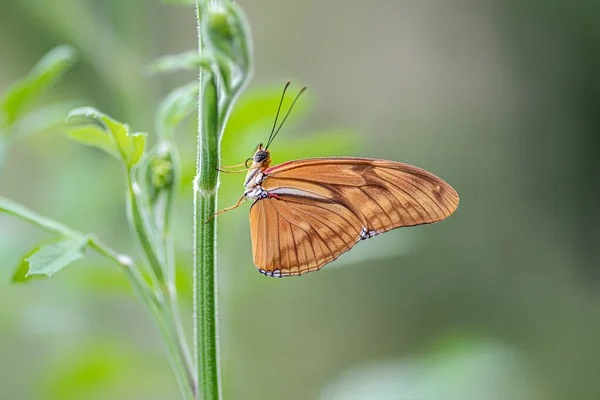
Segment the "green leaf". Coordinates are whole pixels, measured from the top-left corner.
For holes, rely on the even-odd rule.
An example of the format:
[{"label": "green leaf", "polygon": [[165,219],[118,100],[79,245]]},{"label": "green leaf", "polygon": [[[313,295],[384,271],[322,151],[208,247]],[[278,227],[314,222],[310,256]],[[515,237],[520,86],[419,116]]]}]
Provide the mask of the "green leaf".
[{"label": "green leaf", "polygon": [[37,64],[26,77],[16,83],[10,88],[6,92],[0,100],[0,108],[4,115],[6,125],[11,126],[18,120],[25,111],[28,106],[38,98],[58,80],[66,70],[72,66],[76,57],[76,52],[72,47],[64,45],[55,48],[45,55]]},{"label": "green leaf", "polygon": [[174,129],[187,117],[191,114],[197,111],[198,97],[199,88],[197,82],[193,81],[172,91],[161,103],[158,108],[157,117],[157,130],[163,135],[170,137]]},{"label": "green leaf", "polygon": [[152,76],[152,75],[170,73],[182,71],[196,71],[202,64],[202,59],[196,50],[191,50],[179,54],[167,55],[159,58],[147,65],[146,70],[146,74]]},{"label": "green leaf", "polygon": [[[114,119],[92,107],[81,107],[70,112],[67,118],[67,122],[86,121],[78,126],[82,127],[98,126],[96,125],[90,125],[88,121],[92,121],[100,125],[109,136],[112,142],[113,151],[119,154],[121,158],[129,168],[137,164],[144,153],[147,134],[142,132],[130,133],[130,129],[128,125]],[[85,138],[88,142],[84,144],[91,145],[92,142],[97,144],[103,139],[99,139],[97,133],[89,134],[89,129],[87,135],[82,134],[78,135],[78,139]]]},{"label": "green leaf", "polygon": [[202,34],[206,38],[207,46],[214,54],[214,60],[218,62],[226,87],[230,88],[237,87],[248,78],[251,73],[252,57],[252,46],[249,25],[243,12],[238,4],[231,2],[218,3],[210,2],[205,8],[203,17]]},{"label": "green leaf", "polygon": [[129,156],[128,160],[128,164],[130,167],[136,165],[141,159],[145,151],[145,145],[147,133],[143,132],[136,132],[129,135],[132,139],[133,147],[132,151]]},{"label": "green leaf", "polygon": [[48,231],[60,234],[66,236],[77,236],[76,232],[65,226],[53,220],[39,215],[22,205],[0,196],[0,212],[8,214],[30,223]]},{"label": "green leaf", "polygon": [[28,275],[29,269],[29,262],[26,260],[39,250],[39,245],[34,248],[28,252],[22,257],[18,267],[13,275],[12,279],[12,283],[16,284],[23,283],[30,281],[35,278],[41,278],[37,275]]},{"label": "green leaf", "polygon": [[91,125],[84,126],[73,128],[67,130],[67,136],[68,138],[84,145],[101,149],[117,158],[120,158],[116,151],[113,143],[105,130],[97,126]]},{"label": "green leaf", "polygon": [[43,278],[43,274],[38,274],[30,273],[30,259],[39,255],[40,250],[48,246],[52,246],[56,245],[57,239],[56,238],[43,242],[39,244],[29,251],[22,257],[18,267],[13,275],[12,279],[12,283],[16,284],[20,284],[29,282],[36,279]]},{"label": "green leaf", "polygon": [[28,256],[24,259],[28,264],[28,271],[25,275],[25,278],[34,275],[42,275],[51,276],[73,262],[83,258],[85,250],[89,243],[89,238],[85,236],[80,236],[61,238],[45,242],[41,244]]}]

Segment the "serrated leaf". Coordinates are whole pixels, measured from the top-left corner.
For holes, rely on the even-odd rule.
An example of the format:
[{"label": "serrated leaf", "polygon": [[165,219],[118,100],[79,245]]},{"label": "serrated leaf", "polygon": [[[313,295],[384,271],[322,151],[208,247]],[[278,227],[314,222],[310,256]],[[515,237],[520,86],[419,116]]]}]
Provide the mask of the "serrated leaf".
[{"label": "serrated leaf", "polygon": [[197,51],[198,50],[190,50],[182,53],[164,56],[159,58],[147,65],[146,70],[146,75],[151,75],[171,73],[181,71],[196,71],[202,64],[201,58]]},{"label": "serrated leaf", "polygon": [[132,167],[138,163],[144,153],[145,147],[145,142],[147,134],[142,132],[131,133],[128,125],[114,119],[92,107],[81,107],[70,112],[67,118],[67,122],[72,122],[83,119],[86,123],[79,125],[88,127],[94,125],[90,125],[86,122],[91,120],[101,125],[109,135],[113,144],[114,151],[117,152],[128,167]]},{"label": "serrated leaf", "polygon": [[[42,278],[42,275],[28,275],[29,271],[29,263],[27,259],[37,252],[41,246],[41,244],[36,246],[25,254],[21,259],[18,267],[13,275],[12,279],[12,283],[17,284],[25,283],[37,278]],[[54,243],[55,239],[52,240]]]},{"label": "serrated leaf", "polygon": [[176,127],[180,123],[187,117],[197,110],[199,88],[198,83],[195,81],[187,84],[174,90],[164,98],[158,108],[157,119],[157,129],[167,136],[171,136],[172,132]]},{"label": "serrated leaf", "polygon": [[39,97],[61,77],[64,72],[72,66],[76,57],[76,52],[72,47],[64,45],[55,48],[46,54],[37,64],[26,77],[20,80],[7,90],[0,100],[1,108],[4,114],[5,124],[9,126],[15,123],[25,111],[28,105],[34,101]]},{"label": "serrated leaf", "polygon": [[29,264],[29,269],[26,276],[37,275],[42,275],[51,276],[73,262],[83,258],[85,250],[89,243],[89,238],[85,236],[75,236],[77,237],[62,238],[41,244],[29,257],[25,259]]},{"label": "serrated leaf", "polygon": [[84,145],[101,149],[119,159],[119,156],[115,150],[115,147],[111,139],[108,135],[105,130],[97,126],[90,125],[69,129],[66,133],[68,138]]}]

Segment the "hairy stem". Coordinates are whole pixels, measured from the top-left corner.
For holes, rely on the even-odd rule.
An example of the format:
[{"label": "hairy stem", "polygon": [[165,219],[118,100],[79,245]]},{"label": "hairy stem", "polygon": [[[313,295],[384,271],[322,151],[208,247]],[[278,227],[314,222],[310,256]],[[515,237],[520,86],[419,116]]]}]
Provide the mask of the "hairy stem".
[{"label": "hairy stem", "polygon": [[[219,119],[217,90],[213,75],[206,68],[201,68],[199,78],[199,114],[196,175],[194,183],[194,343],[198,390],[196,399],[212,400],[221,399],[218,345],[216,259],[216,219],[207,220],[216,212],[216,194],[218,178],[219,152]],[[205,50],[205,43],[201,33],[203,6],[199,1],[197,8],[197,17],[199,37],[199,52],[202,57]]]},{"label": "hairy stem", "polygon": [[168,269],[164,254],[160,254],[146,222],[148,218],[144,216],[144,209],[139,192],[140,188],[134,179],[133,171],[127,171],[128,177],[128,197],[130,222],[134,229],[148,263],[155,282],[155,291],[157,298],[157,306],[149,309],[153,314],[166,342],[171,363],[181,393],[184,399],[188,400],[193,398],[194,380],[190,358],[185,335],[179,330],[180,322],[180,316],[178,312],[177,298],[174,287],[174,273],[165,273]]}]

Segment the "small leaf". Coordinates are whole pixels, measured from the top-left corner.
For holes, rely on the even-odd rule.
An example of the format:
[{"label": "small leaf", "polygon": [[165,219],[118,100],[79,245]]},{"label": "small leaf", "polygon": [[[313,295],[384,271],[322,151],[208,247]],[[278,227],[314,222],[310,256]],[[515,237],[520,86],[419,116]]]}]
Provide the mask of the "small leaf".
[{"label": "small leaf", "polygon": [[218,63],[227,86],[232,87],[237,86],[248,79],[251,73],[252,55],[251,37],[247,20],[239,5],[233,2],[219,3],[209,2],[203,15],[205,19],[202,25],[203,29],[202,33],[206,39],[207,45],[215,54],[215,59]]},{"label": "small leaf", "polygon": [[34,275],[42,275],[51,276],[73,262],[83,258],[85,250],[89,242],[89,238],[85,236],[76,236],[74,237],[62,238],[40,244],[31,255],[23,259],[29,263],[29,268],[25,278]]},{"label": "small leaf", "polygon": [[170,73],[182,71],[196,71],[202,64],[201,57],[195,49],[178,54],[164,56],[159,58],[147,65],[146,70],[146,74],[152,76],[152,75]]},{"label": "small leaf", "polygon": [[147,133],[143,132],[137,132],[129,135],[132,139],[133,147],[131,152],[128,158],[128,165],[133,166],[137,164],[143,156],[145,149],[145,144]]},{"label": "small leaf", "polygon": [[[114,119],[92,107],[81,107],[70,112],[67,118],[67,122],[73,122],[76,120],[91,120],[100,125],[110,136],[112,143],[113,152],[117,152],[128,167],[132,167],[138,163],[144,153],[145,147],[146,133],[139,132],[135,133],[130,133],[129,126]],[[86,123],[79,126],[87,127],[94,126]],[[96,140],[100,140],[96,134]],[[91,145],[89,142],[85,144]],[[90,135],[89,140],[92,140]]]},{"label": "small leaf", "polygon": [[[29,262],[27,261],[33,254],[37,252],[44,243],[36,246],[28,252],[22,257],[18,267],[13,275],[12,280],[12,284],[18,284],[25,283],[37,278],[43,277],[39,275],[28,275],[29,271]],[[52,240],[54,243],[55,239]]]},{"label": "small leaf", "polygon": [[157,117],[157,130],[169,138],[173,131],[179,123],[181,123],[184,119],[197,110],[199,88],[198,83],[195,81],[187,84],[172,91],[161,103],[158,108]]},{"label": "small leaf", "polygon": [[119,158],[119,156],[115,150],[115,146],[106,132],[100,127],[92,125],[88,125],[69,129],[67,132],[67,137],[77,142],[85,145],[103,150],[117,158]]},{"label": "small leaf", "polygon": [[75,49],[67,45],[54,48],[42,58],[26,77],[14,84],[2,97],[0,101],[1,106],[5,119],[5,124],[9,126],[15,123],[23,113],[28,105],[34,101],[58,80],[66,70],[70,68],[74,62],[76,55]]}]

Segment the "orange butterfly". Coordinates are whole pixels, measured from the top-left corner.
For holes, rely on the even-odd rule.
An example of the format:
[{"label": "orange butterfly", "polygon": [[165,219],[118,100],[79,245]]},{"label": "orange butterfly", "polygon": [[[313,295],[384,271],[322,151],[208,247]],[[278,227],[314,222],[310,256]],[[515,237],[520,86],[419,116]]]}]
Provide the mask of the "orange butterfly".
[{"label": "orange butterfly", "polygon": [[271,161],[269,146],[283,125],[295,103],[306,88],[299,92],[279,127],[275,129],[289,81],[284,89],[275,120],[267,145],[260,144],[254,155],[243,164],[226,168],[246,167],[241,171],[219,171],[229,173],[248,172],[244,183],[245,191],[236,205],[219,211],[215,216],[226,211],[236,208],[249,199],[255,199],[249,212],[254,264],[263,275],[276,277],[295,276],[321,269],[326,264],[333,261],[360,241],[396,228],[438,222],[450,216],[458,207],[459,197],[456,191],[444,181],[430,172],[404,163],[364,158],[339,157],[296,160],[270,167]]}]

